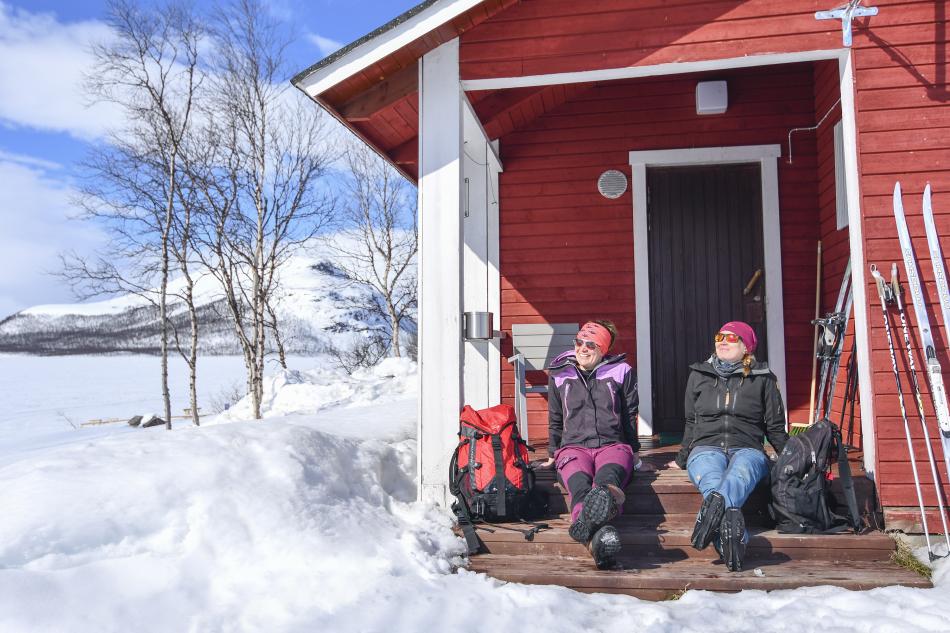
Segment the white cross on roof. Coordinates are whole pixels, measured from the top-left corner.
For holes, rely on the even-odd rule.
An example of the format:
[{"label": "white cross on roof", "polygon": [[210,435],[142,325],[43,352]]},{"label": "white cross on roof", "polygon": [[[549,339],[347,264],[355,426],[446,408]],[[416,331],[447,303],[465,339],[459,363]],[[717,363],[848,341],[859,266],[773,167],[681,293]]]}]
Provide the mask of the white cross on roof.
[{"label": "white cross on roof", "polygon": [[849,47],[852,45],[852,20],[857,17],[873,16],[878,14],[878,7],[866,7],[860,6],[861,0],[850,0],[847,4],[833,10],[816,12],[814,17],[818,20],[833,19],[842,19],[843,43],[844,46]]}]

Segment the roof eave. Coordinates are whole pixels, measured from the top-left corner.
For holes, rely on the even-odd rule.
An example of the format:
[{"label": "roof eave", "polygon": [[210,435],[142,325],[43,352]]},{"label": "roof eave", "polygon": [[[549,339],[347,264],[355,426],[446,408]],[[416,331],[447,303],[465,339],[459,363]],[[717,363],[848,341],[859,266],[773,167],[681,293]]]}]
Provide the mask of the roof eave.
[{"label": "roof eave", "polygon": [[378,29],[350,44],[298,74],[290,81],[297,87],[314,98],[421,37],[447,23],[459,15],[484,2],[484,0],[426,0]]}]

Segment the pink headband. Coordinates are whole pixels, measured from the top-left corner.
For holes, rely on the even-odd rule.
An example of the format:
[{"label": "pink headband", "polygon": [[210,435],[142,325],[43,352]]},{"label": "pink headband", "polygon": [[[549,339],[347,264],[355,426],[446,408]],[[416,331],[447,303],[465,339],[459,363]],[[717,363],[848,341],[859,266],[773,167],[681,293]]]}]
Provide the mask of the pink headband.
[{"label": "pink headband", "polygon": [[591,340],[599,347],[602,353],[606,353],[610,347],[611,341],[611,336],[609,330],[602,325],[592,322],[586,322],[580,329],[576,337],[583,340]]}]

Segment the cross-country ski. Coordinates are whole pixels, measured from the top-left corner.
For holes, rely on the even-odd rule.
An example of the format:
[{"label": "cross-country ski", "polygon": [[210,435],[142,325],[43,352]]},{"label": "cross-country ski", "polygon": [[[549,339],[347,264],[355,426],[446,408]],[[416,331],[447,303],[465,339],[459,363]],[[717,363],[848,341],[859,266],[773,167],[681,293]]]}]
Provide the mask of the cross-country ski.
[{"label": "cross-country ski", "polygon": [[920,280],[916,258],[908,230],[902,202],[900,182],[895,184],[893,196],[893,207],[908,286],[912,299],[920,337],[920,343],[923,348],[926,370],[940,431],[945,463],[950,473],[950,417],[941,366],[936,356],[936,349],[923,295],[922,285]]}]

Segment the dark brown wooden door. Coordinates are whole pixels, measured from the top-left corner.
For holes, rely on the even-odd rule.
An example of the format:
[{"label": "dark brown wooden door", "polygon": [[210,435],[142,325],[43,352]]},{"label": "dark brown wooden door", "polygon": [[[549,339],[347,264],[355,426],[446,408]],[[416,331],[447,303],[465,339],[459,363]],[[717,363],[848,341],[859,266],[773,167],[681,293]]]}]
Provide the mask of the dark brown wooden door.
[{"label": "dark brown wooden door", "polygon": [[[689,364],[708,358],[713,349],[713,336],[720,325],[731,320],[745,320],[755,328],[759,341],[756,358],[767,361],[760,169],[756,163],[689,167],[649,168],[647,173],[649,241],[651,332],[654,432],[669,434],[682,433],[684,393]],[[743,291],[759,268],[763,273],[745,297]]]}]

